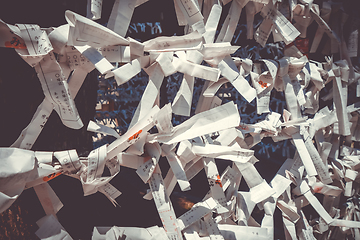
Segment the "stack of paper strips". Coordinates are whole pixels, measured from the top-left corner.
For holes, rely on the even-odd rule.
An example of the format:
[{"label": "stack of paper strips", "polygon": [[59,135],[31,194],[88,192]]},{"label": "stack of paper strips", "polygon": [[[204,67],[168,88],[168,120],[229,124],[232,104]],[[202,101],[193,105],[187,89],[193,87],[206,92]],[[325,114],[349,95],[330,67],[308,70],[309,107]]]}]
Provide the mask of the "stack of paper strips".
[{"label": "stack of paper strips", "polygon": [[[33,24],[10,25],[0,20],[0,46],[15,49],[22,58],[36,70],[45,96],[29,124],[9,148],[0,148],[0,212],[6,211],[25,188],[34,188],[46,215],[38,221],[39,230],[35,234],[41,239],[72,239],[55,216],[63,205],[47,182],[62,174],[76,178],[81,182],[85,196],[101,192],[116,206],[116,197],[127,198],[110,183],[123,166],[134,169],[143,183],[148,183],[149,189],[144,198],[155,202],[162,225],[147,228],[112,226],[106,227],[94,227],[92,239],[184,239],[188,240],[201,239],[274,239],[274,209],[281,210],[285,239],[343,239],[360,239],[359,185],[360,151],[352,143],[360,140],[359,114],[360,102],[349,105],[349,88],[360,98],[360,75],[352,65],[351,58],[357,56],[358,34],[357,30],[352,33],[348,42],[331,30],[328,24],[331,0],[320,7],[311,0],[288,1],[288,17],[280,7],[282,0],[174,0],[178,23],[187,27],[183,36],[162,36],[141,42],[125,36],[135,7],[147,1],[141,0],[116,0],[106,27],[93,21],[101,17],[102,0],[88,0],[88,16],[84,17],[72,11],[65,11],[66,25],[45,29]],[[88,73],[96,68],[105,78],[115,78],[118,85],[126,83],[143,70],[148,74],[148,82],[127,131],[121,135],[113,129],[92,121],[87,127],[88,131],[114,136],[116,140],[93,150],[87,157],[79,157],[76,150],[45,152],[31,150],[53,110],[57,113],[65,126],[76,130],[83,127],[74,99]],[[248,58],[231,57],[240,47],[231,44],[243,7],[247,18],[247,38],[255,40],[264,47],[271,33],[275,42],[282,41],[287,45],[304,36],[310,23],[316,21],[318,28],[310,51],[315,52],[324,33],[328,34],[332,53],[341,52],[339,61],[329,57],[320,62],[310,60],[294,45],[286,49],[285,56],[276,60],[264,59],[254,62]],[[296,148],[295,154],[284,162],[273,179],[268,183],[258,172],[253,147],[262,142],[264,138],[271,138],[275,142],[289,140]],[[190,180],[204,168],[210,191],[187,212],[177,217],[170,196],[177,183],[183,192],[191,189]],[[253,124],[242,123],[237,105],[232,102],[223,103],[215,94],[224,84],[235,89],[249,103],[255,99],[257,114],[267,114],[265,119]],[[172,103],[159,107],[160,88],[165,78],[178,72],[183,74],[181,85]],[[272,89],[284,94],[287,108],[282,112],[270,111],[269,105]],[[206,80],[196,108],[196,114],[190,115],[195,78]],[[331,106],[319,107],[320,91],[331,84],[332,90],[322,99],[331,101]],[[219,32],[216,30],[225,4],[230,4],[230,8]],[[319,216],[308,221],[303,210],[309,204]],[[214,159],[228,160],[230,164],[221,174]],[[172,114],[191,117],[173,127]],[[166,158],[171,168],[164,174],[159,165],[160,158]],[[260,223],[253,218],[252,213],[257,208],[265,213]],[[263,20],[255,30],[253,23],[256,13],[261,13]],[[238,191],[243,178],[250,191]],[[346,197],[346,205],[339,204]],[[105,167],[110,174],[103,175]]]}]

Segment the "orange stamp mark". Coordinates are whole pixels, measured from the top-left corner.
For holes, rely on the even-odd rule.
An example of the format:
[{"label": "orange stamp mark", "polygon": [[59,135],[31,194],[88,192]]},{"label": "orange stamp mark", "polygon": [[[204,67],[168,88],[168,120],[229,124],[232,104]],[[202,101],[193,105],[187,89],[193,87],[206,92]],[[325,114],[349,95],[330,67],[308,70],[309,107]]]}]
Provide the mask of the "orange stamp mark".
[{"label": "orange stamp mark", "polygon": [[265,83],[260,80],[258,83],[259,83],[262,88],[267,88],[267,83]]},{"label": "orange stamp mark", "polygon": [[220,177],[221,176],[217,175],[217,181],[216,179],[215,184],[219,184],[220,186],[221,187],[222,187],[222,183],[221,182]]},{"label": "orange stamp mark", "polygon": [[239,125],[239,127],[243,130],[248,130],[248,126],[243,125]]},{"label": "orange stamp mark", "polygon": [[139,130],[139,131],[135,133],[135,134],[128,138],[128,140],[129,142],[134,139],[136,139],[140,136],[139,135],[142,131],[143,130]]},{"label": "orange stamp mark", "polygon": [[315,193],[320,193],[323,188],[324,187],[316,187],[313,189]]},{"label": "orange stamp mark", "polygon": [[10,48],[22,49],[26,49],[26,46],[24,42],[21,38],[13,37],[11,41],[6,41],[5,43],[5,47]]},{"label": "orange stamp mark", "polygon": [[60,175],[61,175],[61,172],[57,172],[59,173],[54,173],[47,176],[43,177],[43,181],[45,181],[46,182],[51,180],[55,178]]}]

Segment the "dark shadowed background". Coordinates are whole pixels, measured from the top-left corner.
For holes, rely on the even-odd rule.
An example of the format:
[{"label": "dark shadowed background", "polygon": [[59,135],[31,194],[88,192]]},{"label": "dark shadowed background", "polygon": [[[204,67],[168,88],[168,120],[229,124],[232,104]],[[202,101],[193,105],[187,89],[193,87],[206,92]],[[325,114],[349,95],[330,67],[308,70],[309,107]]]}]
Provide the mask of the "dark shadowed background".
[{"label": "dark shadowed background", "polygon": [[[148,186],[143,183],[137,175],[134,170],[123,167],[120,173],[111,183],[121,191],[122,195],[116,199],[120,206],[114,207],[106,197],[99,193],[84,197],[80,181],[64,176],[60,176],[49,182],[64,205],[57,215],[60,222],[74,239],[91,239],[93,226],[129,226],[148,227],[161,224],[153,201],[142,200]],[[11,49],[0,48],[0,147],[8,147],[17,139],[22,129],[26,127],[44,96],[36,72]],[[63,126],[57,114],[53,112],[38,139],[31,150],[54,151],[76,149],[80,156],[86,156],[93,149],[92,134],[85,130],[89,120],[93,120],[96,114],[95,109],[98,98],[98,73],[95,69],[87,77],[75,100],[77,108],[85,126],[81,129],[75,130]],[[66,10],[71,10],[82,15],[86,16],[86,0],[20,0],[16,1],[2,1],[0,8],[0,19],[10,24],[22,23],[37,24],[41,27],[56,27],[66,23],[64,15]],[[6,211],[0,215],[0,239],[37,239],[34,233],[37,229],[35,222],[45,215],[33,189],[29,189],[24,191],[15,203]],[[172,0],[151,0],[135,9],[131,23],[161,22],[162,36],[183,35],[183,27],[178,27]],[[294,148],[288,143],[279,143],[276,147],[270,139],[264,139],[262,144],[254,148],[260,161],[256,166],[260,174],[269,182],[288,155],[293,156]],[[243,47],[237,52],[237,56],[246,57],[251,53],[252,59],[264,58],[273,59],[281,58],[284,44],[270,44],[262,48],[252,41],[246,41],[246,25],[245,10],[241,15],[240,23],[236,33],[238,37],[234,38],[233,43]],[[186,211],[188,207],[187,203],[199,201],[208,190],[206,177],[203,171],[191,181],[191,191],[182,194],[177,186],[171,196],[177,216]],[[255,121],[264,117],[255,115],[256,105],[252,103],[245,106],[240,112],[243,121]],[[285,105],[282,93],[273,92],[272,97],[271,110],[281,112]],[[104,0],[101,19],[96,22],[106,24],[111,11],[114,0]],[[171,93],[166,90],[173,86],[171,80],[164,81],[161,94],[162,105],[172,98]],[[275,238],[283,239],[281,214],[276,209],[275,222]],[[350,6],[357,1],[343,1],[345,7],[350,14],[349,22],[359,22],[359,17],[355,10]],[[136,39],[144,41],[155,36],[145,32],[133,32],[127,34]],[[310,40],[315,35],[316,25],[311,25],[308,31]],[[163,174],[167,172],[168,166],[166,160],[161,159],[161,167]],[[230,163],[224,161],[216,161],[219,165],[219,173]],[[318,53],[308,56],[312,59],[323,61],[323,55]],[[310,208],[304,208],[306,213],[315,217],[316,213]],[[256,220],[261,220],[262,213],[257,211],[253,215]],[[247,190],[247,186],[242,181],[241,190]],[[235,100],[244,101],[238,93]],[[224,9],[223,20],[229,4]],[[127,120],[132,120],[130,115]],[[261,18],[257,17],[258,23]]]}]

